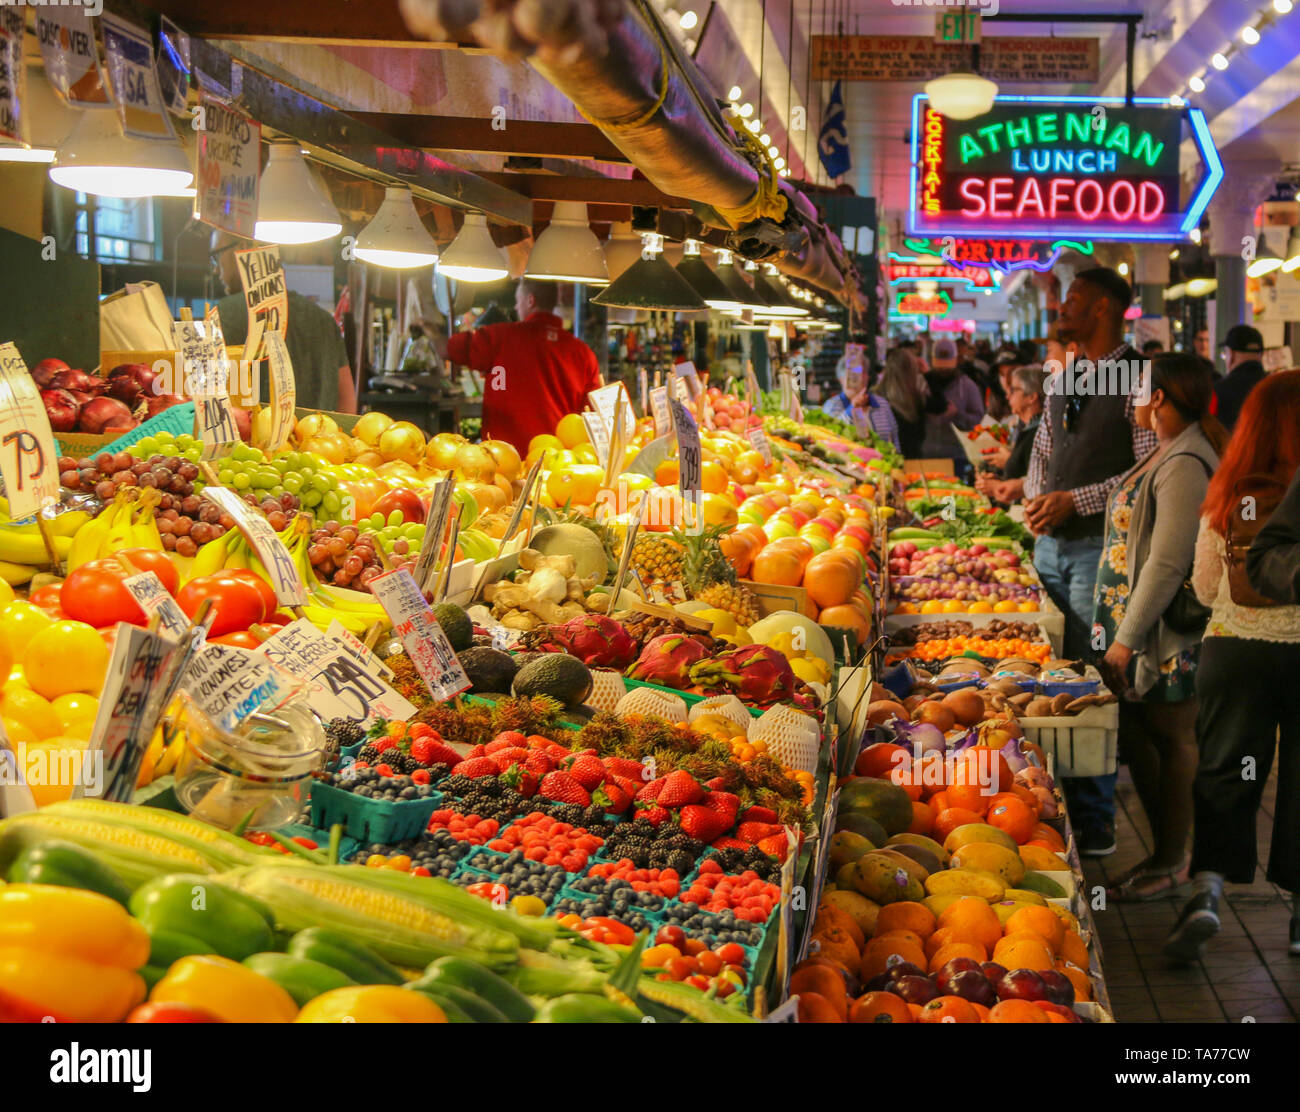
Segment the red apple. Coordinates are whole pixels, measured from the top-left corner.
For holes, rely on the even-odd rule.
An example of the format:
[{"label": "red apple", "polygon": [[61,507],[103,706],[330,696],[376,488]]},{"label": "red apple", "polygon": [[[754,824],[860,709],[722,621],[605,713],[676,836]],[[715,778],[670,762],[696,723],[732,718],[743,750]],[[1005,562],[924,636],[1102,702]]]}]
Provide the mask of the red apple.
[{"label": "red apple", "polygon": [[1007,972],[996,985],[997,996],[1001,999],[1020,999],[1032,1001],[1045,1000],[1048,996],[1046,983],[1037,971],[1026,969],[1019,969]]},{"label": "red apple", "polygon": [[405,524],[422,523],[426,520],[426,509],[418,494],[410,488],[396,488],[381,496],[371,507],[371,513],[380,513],[386,518],[394,510],[401,511]]},{"label": "red apple", "polygon": [[909,1003],[923,1005],[936,997],[939,993],[933,981],[928,976],[907,975],[894,981],[890,990]]}]

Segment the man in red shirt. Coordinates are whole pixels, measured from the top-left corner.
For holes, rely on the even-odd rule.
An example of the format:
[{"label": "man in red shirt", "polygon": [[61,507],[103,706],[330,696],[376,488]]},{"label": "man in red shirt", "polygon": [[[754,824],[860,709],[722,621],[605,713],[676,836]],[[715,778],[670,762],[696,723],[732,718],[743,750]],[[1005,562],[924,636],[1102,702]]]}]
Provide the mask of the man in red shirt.
[{"label": "man in red shirt", "polygon": [[531,439],[538,434],[553,433],[560,419],[568,413],[580,412],[588,405],[587,392],[602,385],[596,357],[591,348],[564,329],[562,320],[553,313],[559,293],[555,283],[523,279],[518,284],[515,298],[518,321],[488,325],[447,338],[447,359],[484,374],[483,437],[508,441],[523,455]]}]

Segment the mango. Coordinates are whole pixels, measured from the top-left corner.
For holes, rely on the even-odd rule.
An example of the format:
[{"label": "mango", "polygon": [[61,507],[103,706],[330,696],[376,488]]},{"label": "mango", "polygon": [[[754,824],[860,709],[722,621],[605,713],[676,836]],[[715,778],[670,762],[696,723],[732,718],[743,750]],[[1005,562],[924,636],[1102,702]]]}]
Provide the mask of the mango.
[{"label": "mango", "polygon": [[1040,906],[1048,906],[1047,900],[1039,893],[1028,889],[1009,887],[1005,893],[1005,898],[1023,903],[1028,903]]},{"label": "mango", "polygon": [[906,832],[892,836],[885,844],[886,847],[895,847],[903,845],[912,845],[929,850],[946,868],[950,857],[949,853],[940,843],[925,835]]},{"label": "mango", "polygon": [[925,883],[925,891],[931,895],[956,894],[960,896],[975,896],[993,904],[1003,899],[1006,887],[1001,878],[992,873],[968,868],[951,868],[930,876]]},{"label": "mango", "polygon": [[978,823],[971,823],[955,828],[944,842],[944,848],[951,853],[972,842],[980,842],[991,843],[1002,846],[1014,854],[1019,848],[1016,842],[1005,832],[990,825]]},{"label": "mango", "polygon": [[893,860],[905,869],[923,885],[930,874],[930,870],[914,858],[895,849],[882,849],[875,852]]},{"label": "mango", "polygon": [[971,842],[957,849],[952,855],[951,864],[953,868],[971,868],[992,873],[1000,877],[1008,887],[1016,887],[1024,877],[1026,868],[1018,854],[992,842]]},{"label": "mango", "polygon": [[923,846],[901,843],[885,847],[885,848],[916,861],[925,871],[927,876],[931,873],[939,871],[946,867],[946,863],[928,848]]},{"label": "mango", "polygon": [[823,893],[822,901],[847,912],[867,939],[875,933],[876,922],[881,906],[857,891],[837,890]]},{"label": "mango", "polygon": [[1069,865],[1063,857],[1056,853],[1039,846],[1032,846],[1027,845],[1018,847],[1018,853],[1026,868],[1035,871],[1069,871]]},{"label": "mango", "polygon": [[830,868],[833,873],[849,862],[855,861],[875,849],[876,845],[862,835],[852,831],[844,830],[833,834],[830,844],[829,853]]},{"label": "mango", "polygon": [[905,858],[907,867],[898,860],[875,851],[857,861],[853,887],[861,894],[880,905],[900,901],[918,901],[924,898],[926,891],[924,884],[914,876],[909,866],[917,868],[916,864]]},{"label": "mango", "polygon": [[835,884],[837,889],[855,890],[855,880],[857,869],[857,861],[852,861],[841,866],[835,873]]}]

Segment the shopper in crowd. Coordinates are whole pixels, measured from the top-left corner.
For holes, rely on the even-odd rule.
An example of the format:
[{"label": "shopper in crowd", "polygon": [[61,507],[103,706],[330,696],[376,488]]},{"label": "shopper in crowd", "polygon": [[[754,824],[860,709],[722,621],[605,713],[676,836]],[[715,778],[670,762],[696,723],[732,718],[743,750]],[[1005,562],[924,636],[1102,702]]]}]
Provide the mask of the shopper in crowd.
[{"label": "shopper in crowd", "polygon": [[1165,349],[1163,343],[1158,339],[1150,339],[1143,344],[1141,351],[1144,357],[1151,358],[1159,354],[1163,353]]},{"label": "shopper in crowd", "polygon": [[1106,508],[1106,532],[1095,590],[1094,637],[1108,646],[1099,667],[1110,689],[1121,695],[1119,745],[1154,835],[1153,854],[1117,882],[1110,894],[1121,901],[1148,900],[1186,882],[1197,748],[1195,674],[1203,630],[1170,608],[1189,577],[1195,548],[1198,512],[1228,435],[1209,412],[1214,383],[1198,357],[1174,352],[1153,359],[1148,399],[1136,407],[1137,421],[1154,432],[1159,446],[1129,469],[1111,490]]},{"label": "shopper in crowd", "polygon": [[1208,329],[1202,328],[1195,333],[1193,341],[1193,349],[1195,354],[1204,359],[1211,360],[1209,333]]},{"label": "shopper in crowd", "polygon": [[1256,865],[1257,813],[1276,749],[1279,775],[1267,880],[1292,893],[1290,953],[1300,954],[1300,683],[1300,609],[1291,595],[1287,605],[1246,605],[1240,584],[1235,582],[1228,548],[1269,488],[1294,481],[1300,464],[1300,370],[1270,375],[1248,395],[1203,504],[1192,579],[1198,599],[1212,608],[1196,674],[1198,767],[1194,783],[1193,892],[1165,943],[1164,952],[1173,961],[1193,961],[1220,926],[1218,911],[1225,882],[1252,884]]},{"label": "shopper in crowd", "polygon": [[889,402],[879,395],[868,391],[868,375],[861,364],[850,368],[846,354],[840,358],[836,367],[836,376],[840,385],[839,392],[831,396],[822,406],[823,411],[835,418],[855,426],[863,436],[869,429],[895,447],[899,448],[899,429]]},{"label": "shopper in crowd", "polygon": [[602,385],[596,356],[589,346],[565,330],[562,320],[554,313],[558,298],[558,283],[523,278],[517,286],[515,302],[518,321],[490,325],[450,336],[447,342],[447,357],[484,375],[482,437],[509,441],[523,455],[534,435],[553,432],[563,415],[580,412],[588,405],[587,393]]},{"label": "shopper in crowd", "polygon": [[[1027,524],[1036,535],[1034,563],[1051,598],[1065,612],[1064,654],[1071,659],[1087,659],[1091,654],[1091,630],[1095,582],[1102,550],[1107,496],[1123,474],[1157,447],[1155,433],[1138,422],[1135,412],[1136,391],[1144,360],[1124,339],[1124,314],[1133,299],[1130,284],[1110,268],[1093,268],[1077,273],[1061,306],[1057,324],[1059,340],[1077,346],[1079,363],[1068,362],[1048,380],[1048,400],[1034,440],[1024,486]],[[1063,779],[1083,855],[1101,856],[1114,852],[1114,774],[1099,777]]]},{"label": "shopper in crowd", "polygon": [[1231,431],[1234,426],[1245,398],[1267,375],[1260,358],[1264,350],[1263,335],[1256,329],[1248,325],[1236,325],[1230,329],[1221,347],[1226,350],[1227,374],[1215,384],[1212,410],[1224,426]]},{"label": "shopper in crowd", "polygon": [[1045,402],[1043,369],[1036,365],[1013,368],[1009,376],[1009,401],[1018,421],[1019,428],[1014,443],[989,459],[991,463],[999,473],[982,475],[976,481],[977,489],[996,502],[1008,504],[1021,500],[1033,444]]},{"label": "shopper in crowd", "polygon": [[[295,291],[289,290],[287,294],[287,318],[285,344],[294,374],[297,406],[306,408],[345,413],[357,413],[356,387],[342,334],[331,313]],[[235,251],[256,246],[253,242],[223,231],[213,231],[210,258],[227,295],[216,302],[224,340],[228,346],[243,345],[247,340],[248,312]]]},{"label": "shopper in crowd", "polygon": [[958,368],[956,347],[949,339],[939,339],[933,344],[930,361],[931,369],[926,376],[928,394],[923,451],[926,458],[950,458],[958,468],[967,466],[965,455],[953,429],[969,430],[981,421],[984,409],[981,391],[968,375],[961,373]]},{"label": "shopper in crowd", "polygon": [[999,421],[1014,420],[1014,410],[1009,401],[1010,376],[1019,364],[1015,355],[1010,352],[1000,352],[996,358],[988,380],[988,386],[984,393],[986,414]]},{"label": "shopper in crowd", "polygon": [[916,459],[921,457],[925,426],[925,408],[926,389],[920,362],[909,348],[901,345],[888,353],[876,392],[887,401],[894,417],[899,436],[899,448],[905,458]]},{"label": "shopper in crowd", "polygon": [[1276,601],[1291,604],[1300,602],[1300,471],[1292,480],[1285,497],[1263,527],[1248,551],[1247,564],[1250,583],[1256,591]]}]

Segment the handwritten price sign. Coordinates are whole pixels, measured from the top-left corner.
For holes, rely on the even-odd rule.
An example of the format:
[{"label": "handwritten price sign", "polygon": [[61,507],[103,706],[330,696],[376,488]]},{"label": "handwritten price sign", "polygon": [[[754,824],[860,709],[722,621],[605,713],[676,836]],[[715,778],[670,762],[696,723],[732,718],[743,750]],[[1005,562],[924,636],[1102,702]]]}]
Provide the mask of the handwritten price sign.
[{"label": "handwritten price sign", "polygon": [[445,701],[468,689],[471,683],[453,648],[409,572],[404,568],[379,575],[370,582],[371,589],[393,624],[393,632],[402,642],[410,659],[436,700]]},{"label": "handwritten price sign", "polygon": [[235,519],[236,525],[252,547],[269,575],[278,602],[285,607],[304,606],[308,601],[308,596],[297,567],[285,544],[263,516],[247,504],[236,492],[224,487],[209,485],[204,488],[202,494]]},{"label": "handwritten price sign", "polygon": [[57,471],[57,456],[52,431],[36,385],[15,345],[6,342],[0,346],[0,474],[4,479],[11,517],[15,520],[29,517],[59,499],[59,479]]}]

